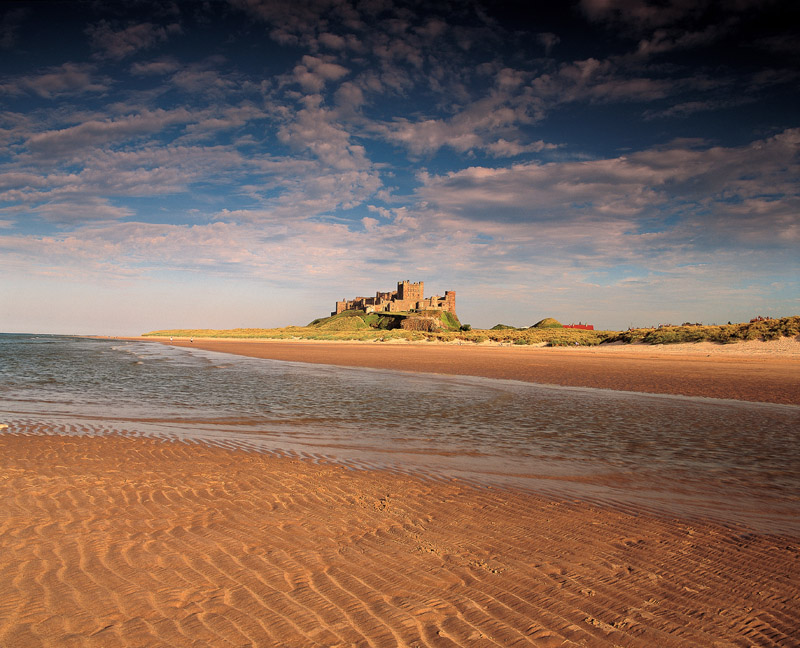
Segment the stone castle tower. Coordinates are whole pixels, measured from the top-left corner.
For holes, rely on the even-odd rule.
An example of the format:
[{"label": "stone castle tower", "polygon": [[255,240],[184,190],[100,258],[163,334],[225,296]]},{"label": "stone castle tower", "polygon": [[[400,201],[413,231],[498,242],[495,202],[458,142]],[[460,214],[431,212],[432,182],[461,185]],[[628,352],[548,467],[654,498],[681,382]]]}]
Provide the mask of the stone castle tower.
[{"label": "stone castle tower", "polygon": [[406,280],[397,283],[397,299],[402,301],[421,302],[424,298],[424,282],[420,282],[412,283]]}]

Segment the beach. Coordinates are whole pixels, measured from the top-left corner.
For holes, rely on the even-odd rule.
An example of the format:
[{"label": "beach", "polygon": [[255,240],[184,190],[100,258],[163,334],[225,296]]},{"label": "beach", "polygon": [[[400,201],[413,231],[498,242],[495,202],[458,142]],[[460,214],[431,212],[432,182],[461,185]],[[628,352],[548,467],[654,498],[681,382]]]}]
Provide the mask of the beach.
[{"label": "beach", "polygon": [[579,501],[548,499],[501,489],[479,489],[454,482],[439,482],[188,444],[135,438],[1,435],[0,646],[528,646],[796,646],[800,601],[800,538],[754,534],[742,529],[651,516],[641,512],[598,508]]},{"label": "beach", "polygon": [[[800,404],[800,340],[784,339],[768,342],[755,341],[726,345],[707,343],[665,345],[619,344],[575,348],[438,344],[434,343],[408,344],[356,343],[300,340],[230,340],[210,338],[176,339],[172,344],[253,357],[299,362],[456,375],[467,375],[541,383],[652,393],[671,394],[792,404]],[[166,343],[170,342],[157,338],[135,338]]]},{"label": "beach", "polygon": [[[153,421],[112,413],[50,420],[45,412],[18,414],[0,440],[0,646],[260,646],[317,647],[528,646],[668,647],[701,646],[800,646],[800,533],[766,531],[743,524],[563,493],[556,486],[543,492],[394,469],[354,468],[319,457],[256,451],[184,438],[148,438],[139,432]],[[784,404],[756,406],[784,417],[799,401],[796,344],[687,349],[568,349],[197,340],[174,340],[174,346],[307,363],[491,378]],[[151,361],[138,347],[126,366],[131,373],[167,362],[160,356]],[[225,365],[215,360],[203,376],[227,376]],[[317,377],[336,378],[335,368]]]}]

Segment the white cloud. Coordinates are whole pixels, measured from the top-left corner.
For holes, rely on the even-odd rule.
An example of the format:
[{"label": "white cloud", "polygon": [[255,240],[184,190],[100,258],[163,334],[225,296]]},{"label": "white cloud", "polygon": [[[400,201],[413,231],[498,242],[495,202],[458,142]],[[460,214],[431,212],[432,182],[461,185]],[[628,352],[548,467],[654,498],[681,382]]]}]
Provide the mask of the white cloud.
[{"label": "white cloud", "polygon": [[147,62],[136,62],[131,67],[131,73],[138,76],[159,75],[165,75],[173,73],[180,69],[181,65],[177,59],[170,57],[160,59]]},{"label": "white cloud", "polygon": [[109,221],[118,220],[131,216],[135,213],[130,209],[113,205],[106,199],[95,197],[88,197],[82,196],[75,202],[50,202],[31,208],[28,212],[49,221],[62,224],[75,223],[82,223],[95,220]]},{"label": "white cloud", "polygon": [[149,113],[130,115],[116,119],[96,120],[87,121],[75,126],[38,133],[30,136],[27,141],[27,145],[30,150],[50,155],[59,155],[83,147],[93,147],[117,140],[130,138],[139,134],[156,132],[169,123],[178,123],[187,121],[187,111],[182,109],[177,111],[169,111],[159,110]]},{"label": "white cloud", "polygon": [[181,132],[191,132],[196,136],[205,129],[209,132],[240,126],[252,119],[263,118],[263,112],[246,104],[239,106],[225,107],[218,111],[210,109],[192,110],[187,108],[163,109],[141,109],[137,112],[103,119],[94,116],[76,125],[28,134],[25,144],[28,149],[37,155],[50,159],[64,157],[84,157],[84,149],[102,148],[111,144],[135,141],[139,138],[156,136],[173,127],[181,127]]},{"label": "white cloud", "polygon": [[345,82],[338,88],[334,94],[334,102],[339,110],[344,114],[349,114],[351,115],[360,109],[366,102],[362,89],[354,83]]},{"label": "white cloud", "polygon": [[344,67],[328,60],[308,55],[302,56],[302,63],[296,66],[293,71],[293,80],[308,92],[317,93],[321,91],[328,82],[338,80],[348,74],[348,70]]},{"label": "white cloud", "polygon": [[633,76],[623,70],[612,60],[588,59],[562,64],[556,72],[543,74],[532,81],[531,86],[536,96],[546,99],[552,103],[563,103],[580,101],[601,102],[640,101],[650,101],[663,98],[675,92],[677,88],[676,82],[670,79],[656,79],[643,76]]},{"label": "white cloud", "polygon": [[238,82],[230,76],[221,73],[218,69],[219,61],[212,59],[200,63],[180,68],[170,78],[171,84],[182,91],[189,93],[225,97],[227,102],[233,92],[238,89]]},{"label": "white cloud", "polygon": [[337,170],[348,170],[365,169],[371,166],[366,157],[364,147],[352,143],[350,134],[341,124],[337,123],[335,113],[312,104],[298,111],[292,120],[281,127],[278,132],[279,139],[297,151],[309,151],[325,165]]},{"label": "white cloud", "polygon": [[495,77],[496,86],[487,96],[469,103],[452,117],[412,121],[406,118],[397,118],[393,121],[375,127],[388,140],[406,147],[415,155],[428,154],[447,146],[459,152],[481,149],[489,150],[493,155],[502,155],[508,150],[512,156],[524,151],[539,151],[549,146],[545,144],[522,142],[521,126],[532,124],[541,119],[540,103],[523,87],[523,78],[512,70],[502,68]]},{"label": "white cloud", "polygon": [[[110,197],[156,196],[186,192],[192,183],[227,184],[231,174],[274,174],[279,165],[264,158],[246,159],[232,147],[214,146],[151,146],[132,150],[96,150],[81,159],[81,169],[62,173],[0,172],[0,201],[14,205],[5,209],[38,213],[36,205],[69,203],[77,206],[70,213],[76,217],[85,206],[90,218],[94,218],[91,202]],[[289,173],[298,171],[298,165],[287,162],[279,166],[281,170]],[[131,215],[127,210],[123,215]]]},{"label": "white cloud", "polygon": [[518,141],[508,141],[501,138],[496,141],[486,145],[485,148],[489,153],[496,157],[512,157],[527,153],[538,153],[544,150],[553,150],[557,148],[557,145],[544,142],[542,139],[528,144],[523,144]]},{"label": "white cloud", "polygon": [[328,48],[338,50],[343,50],[347,47],[347,42],[345,38],[336,34],[326,32],[319,35],[318,39],[319,43]]},{"label": "white cloud", "polygon": [[102,93],[108,90],[110,85],[110,80],[94,78],[95,69],[92,65],[67,62],[59,66],[53,67],[39,74],[13,78],[0,85],[0,93],[15,95],[30,93],[37,95],[42,98],[49,99],[64,96],[78,95],[84,93]]},{"label": "white cloud", "polygon": [[268,118],[270,116],[261,109],[251,104],[245,103],[241,105],[221,107],[215,112],[208,111],[195,115],[196,121],[187,124],[185,128],[187,135],[177,140],[214,138],[222,131],[240,128]]},{"label": "white cloud", "polygon": [[174,23],[166,26],[156,25],[148,22],[131,25],[125,28],[116,30],[106,20],[88,28],[87,32],[94,47],[99,50],[102,56],[117,60],[125,58],[141,50],[148,49],[168,39],[169,35],[178,33],[182,30],[179,25]]}]

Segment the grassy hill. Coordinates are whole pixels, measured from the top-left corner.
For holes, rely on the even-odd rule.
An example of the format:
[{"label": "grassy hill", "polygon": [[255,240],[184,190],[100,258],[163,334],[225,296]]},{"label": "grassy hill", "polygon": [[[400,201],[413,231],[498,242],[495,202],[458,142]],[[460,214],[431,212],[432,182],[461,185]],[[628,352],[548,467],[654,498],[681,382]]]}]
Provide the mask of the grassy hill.
[{"label": "grassy hill", "polygon": [[411,331],[435,332],[440,331],[460,331],[461,325],[457,316],[446,311],[436,310],[420,312],[404,312],[390,313],[384,312],[370,313],[349,310],[329,317],[316,319],[308,324],[308,328],[316,328],[322,330],[338,331],[359,330],[370,328],[384,331],[400,329]]},{"label": "grassy hill", "polygon": [[542,329],[545,328],[563,328],[563,325],[557,320],[553,318],[544,318],[532,326],[532,328]]}]

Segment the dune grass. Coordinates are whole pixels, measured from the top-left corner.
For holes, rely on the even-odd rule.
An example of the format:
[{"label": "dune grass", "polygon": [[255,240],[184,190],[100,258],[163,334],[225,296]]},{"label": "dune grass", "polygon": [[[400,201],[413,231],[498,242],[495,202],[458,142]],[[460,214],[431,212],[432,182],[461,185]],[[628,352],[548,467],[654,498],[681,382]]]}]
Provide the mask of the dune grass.
[{"label": "dune grass", "polygon": [[475,329],[466,331],[441,329],[436,331],[405,330],[401,328],[388,328],[392,321],[391,316],[378,314],[356,315],[334,318],[321,318],[304,327],[293,326],[269,329],[257,328],[244,328],[224,330],[200,329],[179,329],[145,332],[146,337],[257,339],[365,341],[382,342],[394,341],[468,343],[494,343],[518,345],[577,346],[593,346],[609,342],[660,344],[666,344],[707,341],[724,344],[750,340],[771,340],[783,337],[800,337],[800,316],[771,319],[748,323],[713,326],[690,325],[632,329],[627,331],[590,331],[561,328],[539,328],[517,329],[513,328]]},{"label": "dune grass", "polygon": [[535,328],[563,328],[563,325],[557,320],[553,318],[548,317],[541,320],[532,326]]},{"label": "dune grass", "polygon": [[398,329],[429,331],[444,329],[456,331],[461,329],[461,325],[456,315],[440,310],[430,310],[422,312],[376,312],[368,313],[358,310],[349,310],[329,317],[314,319],[307,327],[325,330],[356,330],[368,328],[377,329],[384,331]]},{"label": "dune grass", "polygon": [[343,329],[341,323],[331,326],[290,327],[270,329],[247,328],[223,330],[201,329],[182,329],[162,330],[145,333],[144,337],[155,337],[241,339],[256,339],[368,341],[384,342],[396,340],[416,341],[481,343],[488,342],[524,345],[549,344],[556,346],[582,346],[599,344],[603,340],[602,332],[565,329],[485,330],[480,329],[467,331],[443,330],[433,332],[398,329],[378,329],[367,326],[362,319],[362,324]]},{"label": "dune grass", "polygon": [[615,342],[657,344],[665,344],[708,341],[724,344],[742,341],[757,340],[769,341],[783,337],[800,337],[800,315],[777,319],[767,319],[746,323],[704,326],[699,325],[663,326],[656,328],[638,328],[618,333],[607,338],[604,342]]}]

